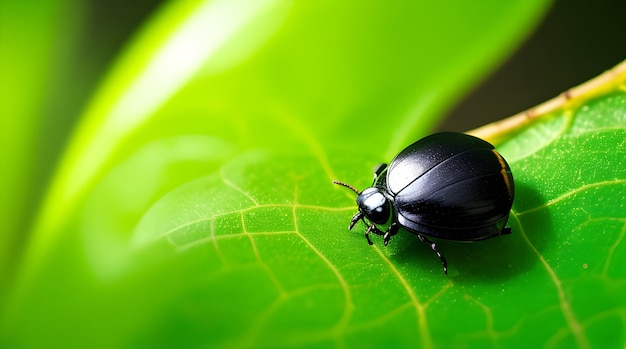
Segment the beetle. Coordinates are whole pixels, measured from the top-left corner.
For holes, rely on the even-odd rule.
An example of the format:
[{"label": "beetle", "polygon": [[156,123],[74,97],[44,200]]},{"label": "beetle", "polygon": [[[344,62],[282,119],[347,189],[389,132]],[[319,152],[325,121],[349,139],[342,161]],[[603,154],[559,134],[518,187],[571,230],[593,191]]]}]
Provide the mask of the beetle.
[{"label": "beetle", "polygon": [[375,169],[372,186],[361,191],[348,184],[337,181],[332,182],[356,192],[358,211],[351,220],[348,229],[352,230],[358,221],[363,221],[366,226],[365,237],[371,246],[370,233],[382,236],[385,247],[401,227],[414,234],[432,249],[441,261],[444,271],[447,276],[447,261],[428,237],[454,241],[473,242],[511,233],[511,228],[506,226],[514,197],[514,184],[513,175],[507,161],[486,141],[463,133],[443,132],[433,134],[415,142],[400,152],[391,162],[389,166],[382,164]]}]

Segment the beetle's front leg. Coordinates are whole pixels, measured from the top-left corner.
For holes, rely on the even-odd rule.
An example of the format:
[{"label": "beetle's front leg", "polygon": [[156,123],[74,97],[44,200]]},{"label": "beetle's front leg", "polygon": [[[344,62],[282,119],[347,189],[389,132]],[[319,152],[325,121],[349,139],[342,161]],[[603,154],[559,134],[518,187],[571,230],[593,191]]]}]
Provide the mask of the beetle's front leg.
[{"label": "beetle's front leg", "polygon": [[377,235],[382,235],[386,234],[379,229],[373,224],[371,225],[369,225],[365,232],[365,235],[369,245],[373,245],[373,243],[370,238],[370,233],[373,233]]},{"label": "beetle's front leg", "polygon": [[369,225],[371,226],[368,226],[365,232],[365,236],[369,245],[373,245],[373,242],[371,240],[369,235],[372,230],[377,228],[373,225]]},{"label": "beetle's front leg", "polygon": [[396,235],[399,229],[399,227],[398,223],[394,222],[393,221],[385,233],[384,236],[384,245],[387,246],[392,236]]}]

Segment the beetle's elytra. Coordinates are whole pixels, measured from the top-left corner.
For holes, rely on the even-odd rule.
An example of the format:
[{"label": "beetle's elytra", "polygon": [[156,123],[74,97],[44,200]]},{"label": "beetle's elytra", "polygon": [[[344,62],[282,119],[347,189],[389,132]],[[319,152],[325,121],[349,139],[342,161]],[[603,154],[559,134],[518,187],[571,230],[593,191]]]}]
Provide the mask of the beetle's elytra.
[{"label": "beetle's elytra", "polygon": [[466,134],[446,132],[431,135],[421,139],[407,147],[396,156],[389,165],[381,164],[375,169],[373,185],[360,192],[350,185],[337,181],[333,182],[349,188],[359,195],[356,200],[359,210],[349,224],[350,231],[360,219],[367,225],[365,233],[367,241],[371,245],[370,232],[383,237],[385,247],[401,227],[414,234],[437,254],[447,275],[447,261],[428,237],[459,241],[476,241],[511,233],[511,229],[506,225],[514,197],[514,182],[512,173],[505,159],[486,141]]}]

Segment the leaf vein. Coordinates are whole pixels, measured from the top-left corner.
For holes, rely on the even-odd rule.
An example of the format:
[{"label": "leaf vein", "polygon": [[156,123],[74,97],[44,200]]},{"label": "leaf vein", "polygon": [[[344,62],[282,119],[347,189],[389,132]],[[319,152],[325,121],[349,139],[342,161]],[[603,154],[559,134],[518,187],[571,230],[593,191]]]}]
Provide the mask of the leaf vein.
[{"label": "leaf vein", "polygon": [[623,241],[624,237],[626,234],[626,224],[624,224],[617,239],[616,240],[609,249],[608,253],[607,254],[607,259],[603,267],[602,274],[604,277],[608,276],[608,270],[613,257],[614,253],[617,248],[621,243]]},{"label": "leaf vein", "polygon": [[250,200],[252,201],[252,202],[255,206],[259,206],[259,203],[248,193],[231,181],[227,178],[223,171],[223,166],[220,171],[220,176],[222,180],[226,185],[239,192]]},{"label": "leaf vein", "polygon": [[393,264],[382,252],[376,245],[374,248],[382,259],[388,266],[402,285],[411,300],[411,303],[415,309],[418,322],[418,331],[421,335],[420,337],[422,341],[422,347],[427,348],[434,348],[433,343],[426,321],[425,306],[420,303],[413,290],[410,286],[407,281]]},{"label": "leaf vein", "polygon": [[524,211],[519,212],[515,212],[517,216],[521,216],[530,213],[547,207],[553,205],[570,197],[576,194],[584,191],[590,189],[596,189],[602,186],[616,185],[621,184],[626,184],[626,179],[620,179],[618,180],[614,180],[598,182],[587,184],[575,189],[565,193],[553,199],[549,200],[544,204]]},{"label": "leaf vein", "polygon": [[[350,287],[336,266],[320,251],[302,234],[300,232],[298,226],[297,209],[298,205],[294,205],[292,209],[292,218],[294,223],[295,233],[312,249],[314,253],[318,255],[320,259],[326,263],[335,275],[341,286],[345,297],[345,304],[344,311],[341,318],[334,328],[336,338],[342,335],[342,330],[346,328],[352,314],[354,307]],[[298,188],[296,187],[294,191],[295,193],[294,203],[298,203]]]},{"label": "leaf vein", "polygon": [[537,256],[544,267],[557,290],[557,294],[559,301],[559,306],[567,324],[577,343],[580,348],[590,348],[590,346],[583,329],[581,325],[576,318],[571,307],[571,304],[567,301],[564,289],[561,281],[558,277],[555,272],[539,251],[535,247],[528,237],[522,225],[520,225],[520,233],[530,248]]}]

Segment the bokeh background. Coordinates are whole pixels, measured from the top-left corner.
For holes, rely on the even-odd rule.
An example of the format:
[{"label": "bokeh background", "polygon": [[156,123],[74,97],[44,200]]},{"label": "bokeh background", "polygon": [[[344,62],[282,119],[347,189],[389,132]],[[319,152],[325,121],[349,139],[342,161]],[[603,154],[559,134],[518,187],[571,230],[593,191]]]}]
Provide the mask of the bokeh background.
[{"label": "bokeh background", "polygon": [[440,128],[462,131],[478,127],[488,122],[512,115],[543,102],[572,87],[582,83],[604,72],[623,60],[626,55],[625,36],[626,32],[623,26],[623,16],[626,11],[626,2],[619,1],[603,0],[594,2],[557,0],[545,18],[536,30],[519,49],[499,68],[452,109]]}]

